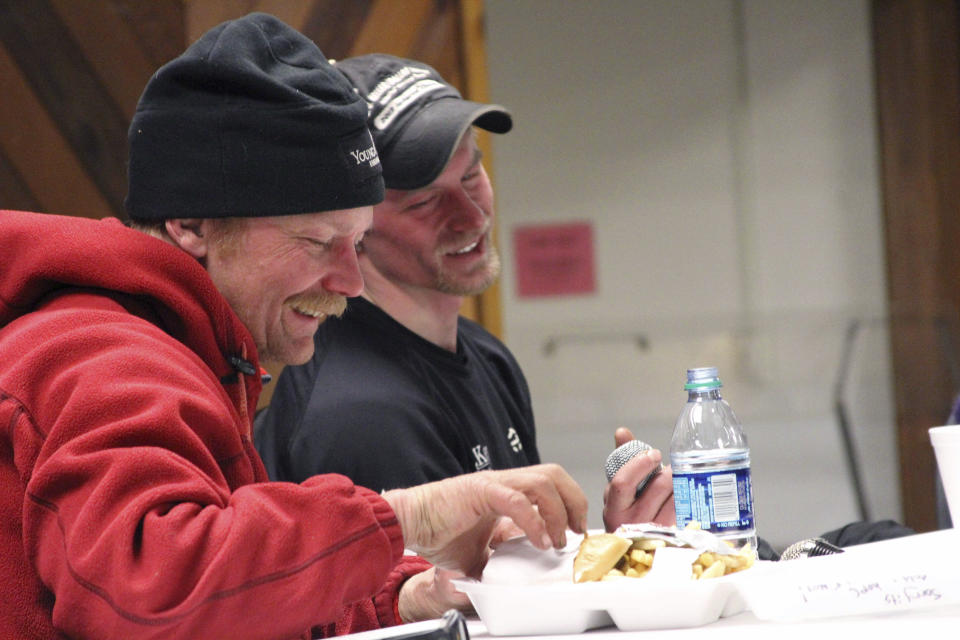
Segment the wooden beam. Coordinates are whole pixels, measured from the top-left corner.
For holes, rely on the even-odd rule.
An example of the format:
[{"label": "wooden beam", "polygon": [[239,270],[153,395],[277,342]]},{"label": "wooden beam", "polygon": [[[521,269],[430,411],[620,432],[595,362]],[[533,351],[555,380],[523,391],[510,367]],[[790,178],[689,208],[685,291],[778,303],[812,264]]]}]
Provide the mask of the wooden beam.
[{"label": "wooden beam", "polygon": [[932,0],[873,0],[873,26],[887,260],[892,351],[904,522],[920,532],[935,528],[934,458],[926,429],[945,422],[960,381],[951,380],[951,359],[957,356],[945,347],[944,338],[955,332],[960,304],[960,219],[957,213],[960,191],[960,67],[957,3]]},{"label": "wooden beam", "polygon": [[144,52],[135,34],[117,11],[114,5],[108,2],[77,2],[73,0],[51,0],[52,6],[82,52],[85,59],[128,122],[132,117],[138,100],[145,85],[155,70],[155,65]]},{"label": "wooden beam", "polygon": [[370,53],[385,53],[403,57],[407,57],[417,37],[419,29],[433,8],[432,0],[375,0],[368,10],[364,22],[353,43],[350,55],[360,55]]},{"label": "wooden beam", "polygon": [[302,32],[302,28],[311,14],[313,2],[306,0],[257,0],[254,5],[252,10],[273,15],[292,27]]},{"label": "wooden beam", "polygon": [[356,38],[361,29],[366,15],[374,0],[314,0],[312,10],[303,25],[302,32],[313,39],[328,58],[339,60],[350,56]]},{"label": "wooden beam", "polygon": [[424,62],[435,68],[442,77],[463,93],[464,83],[463,53],[461,49],[460,18],[459,0],[443,0],[436,3],[436,9],[427,16],[418,30],[418,35],[407,57]]},{"label": "wooden beam", "polygon": [[48,0],[29,1],[0,4],[0,39],[35,95],[62,134],[109,205],[100,215],[121,215],[126,191],[127,120],[87,63],[70,33],[59,20]]},{"label": "wooden beam", "polygon": [[3,98],[3,115],[0,119],[0,147],[16,173],[30,192],[38,210],[45,212],[99,218],[113,213],[110,206],[88,175],[66,139],[61,135],[56,123],[36,97],[23,75],[4,47],[0,46],[0,94]]},{"label": "wooden beam", "polygon": [[185,31],[186,18],[182,0],[151,0],[147,2],[140,0],[110,0],[117,14],[121,17],[133,34],[138,46],[149,61],[154,70],[176,57],[188,46]]},{"label": "wooden beam", "polygon": [[2,145],[0,145],[0,208],[31,211],[40,211],[42,207],[31,192],[27,184],[23,180],[10,160],[4,154]]},{"label": "wooden beam", "polygon": [[207,31],[213,27],[225,21],[241,17],[254,10],[257,4],[256,0],[184,0],[185,33],[188,46],[197,40]]},{"label": "wooden beam", "polygon": [[[486,52],[485,41],[485,14],[482,0],[460,0],[461,18],[461,52],[464,70],[464,86],[462,90],[464,97],[480,102],[489,102]],[[503,327],[499,278],[494,284],[477,297],[474,307],[476,314],[475,319],[494,335],[503,338]],[[493,183],[493,156],[489,133],[478,129],[478,143],[484,156],[484,165]],[[498,226],[494,227],[494,244],[499,247],[498,237]],[[468,313],[471,309],[467,307],[463,310]]]},{"label": "wooden beam", "polygon": [[210,29],[225,21],[236,19],[253,12],[261,12],[271,14],[301,32],[313,10],[315,2],[304,0],[182,0],[184,10],[186,35],[188,43],[192,43]]}]

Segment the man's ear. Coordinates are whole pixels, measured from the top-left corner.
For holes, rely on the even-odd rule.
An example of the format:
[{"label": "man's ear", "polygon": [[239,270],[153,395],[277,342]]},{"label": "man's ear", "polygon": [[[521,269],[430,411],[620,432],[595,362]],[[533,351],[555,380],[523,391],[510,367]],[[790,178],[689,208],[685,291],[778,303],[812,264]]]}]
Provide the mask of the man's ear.
[{"label": "man's ear", "polygon": [[169,219],[165,221],[165,229],[174,244],[179,247],[198,260],[205,258],[208,250],[208,227],[206,219],[200,218],[189,218],[185,219]]}]

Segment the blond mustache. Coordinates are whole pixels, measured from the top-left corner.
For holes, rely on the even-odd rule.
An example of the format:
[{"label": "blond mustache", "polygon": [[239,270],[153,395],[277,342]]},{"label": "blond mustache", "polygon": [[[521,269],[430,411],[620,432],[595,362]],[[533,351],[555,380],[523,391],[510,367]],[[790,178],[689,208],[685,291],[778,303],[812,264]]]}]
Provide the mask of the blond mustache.
[{"label": "blond mustache", "polygon": [[315,314],[322,313],[328,316],[340,317],[347,307],[346,297],[329,293],[316,293],[314,294],[299,294],[289,299],[289,305],[298,309]]}]

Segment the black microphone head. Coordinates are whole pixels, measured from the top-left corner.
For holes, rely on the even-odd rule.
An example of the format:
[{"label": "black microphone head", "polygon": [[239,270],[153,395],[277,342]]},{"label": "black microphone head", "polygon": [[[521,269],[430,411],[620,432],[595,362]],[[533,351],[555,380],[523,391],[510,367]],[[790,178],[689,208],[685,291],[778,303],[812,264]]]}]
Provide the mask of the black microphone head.
[{"label": "black microphone head", "polygon": [[[604,469],[608,483],[615,475],[628,461],[652,448],[651,446],[639,440],[631,440],[615,449],[607,458]],[[637,485],[635,495],[639,496],[641,492],[650,479],[664,469],[662,463]]]}]

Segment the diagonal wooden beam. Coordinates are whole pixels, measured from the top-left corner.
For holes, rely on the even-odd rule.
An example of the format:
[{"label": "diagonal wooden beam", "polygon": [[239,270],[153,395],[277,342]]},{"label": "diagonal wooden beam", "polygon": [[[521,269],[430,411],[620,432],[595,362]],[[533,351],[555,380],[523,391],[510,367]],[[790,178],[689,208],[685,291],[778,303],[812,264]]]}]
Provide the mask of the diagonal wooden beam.
[{"label": "diagonal wooden beam", "polygon": [[107,213],[121,214],[126,190],[126,149],[127,125],[125,117],[89,66],[70,33],[59,20],[48,0],[0,3],[0,38],[37,98],[81,161],[109,206]]},{"label": "diagonal wooden beam", "polygon": [[99,218],[112,214],[111,208],[88,175],[66,139],[61,135],[55,123],[34,94],[26,80],[5,48],[0,45],[0,94],[3,98],[4,115],[0,120],[0,146],[15,172],[32,195],[37,209],[46,212]]},{"label": "diagonal wooden beam", "polygon": [[304,34],[313,39],[328,58],[341,59],[349,56],[355,41],[363,25],[367,14],[374,0],[314,0],[310,14],[305,20],[301,30]]},{"label": "diagonal wooden beam", "polygon": [[183,0],[151,0],[147,3],[142,0],[109,0],[110,4],[132,32],[136,41],[153,68],[158,68],[181,53],[188,43],[185,32],[186,21]]},{"label": "diagonal wooden beam", "polygon": [[[211,28],[225,21],[235,19],[253,12],[263,12],[274,16],[303,33],[305,27],[315,13],[315,7],[318,3],[313,0],[183,0],[186,29],[189,42],[193,42]],[[340,4],[349,5],[366,4],[355,0],[340,0]]]},{"label": "diagonal wooden beam", "polygon": [[436,69],[438,73],[459,90],[463,89],[463,70],[460,31],[460,12],[457,0],[444,0],[436,2],[435,10],[425,17],[424,21],[418,28],[417,36],[406,56],[430,65]]},{"label": "diagonal wooden beam", "polygon": [[77,2],[73,0],[51,0],[51,4],[60,19],[71,34],[99,81],[103,85],[127,120],[131,119],[142,90],[154,71],[155,66],[142,49],[136,35],[117,11],[115,6],[108,2]]},{"label": "diagonal wooden beam", "polygon": [[305,0],[258,0],[254,3],[253,10],[273,15],[299,31],[303,32],[302,27],[311,14],[313,2]]},{"label": "diagonal wooden beam", "polygon": [[208,30],[222,22],[240,17],[255,10],[257,0],[218,0],[213,2],[206,0],[183,0],[186,35],[188,45],[196,40]]},{"label": "diagonal wooden beam", "polygon": [[7,209],[37,211],[43,209],[31,192],[28,186],[24,181],[4,152],[2,144],[0,144],[0,209]]},{"label": "diagonal wooden beam", "polygon": [[387,53],[409,58],[409,53],[418,35],[419,28],[426,20],[435,5],[431,0],[377,0],[371,5],[364,22],[352,45],[351,55],[359,55],[369,53]]}]

